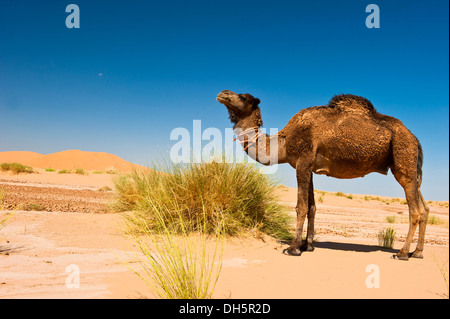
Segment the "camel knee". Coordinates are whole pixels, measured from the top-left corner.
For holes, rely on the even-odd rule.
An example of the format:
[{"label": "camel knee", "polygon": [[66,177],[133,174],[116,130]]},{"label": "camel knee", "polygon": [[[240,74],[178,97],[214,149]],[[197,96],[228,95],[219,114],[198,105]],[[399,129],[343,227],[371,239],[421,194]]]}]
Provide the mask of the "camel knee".
[{"label": "camel knee", "polygon": [[410,215],[410,221],[412,225],[416,225],[421,221],[425,214],[419,213],[420,212],[415,212]]}]

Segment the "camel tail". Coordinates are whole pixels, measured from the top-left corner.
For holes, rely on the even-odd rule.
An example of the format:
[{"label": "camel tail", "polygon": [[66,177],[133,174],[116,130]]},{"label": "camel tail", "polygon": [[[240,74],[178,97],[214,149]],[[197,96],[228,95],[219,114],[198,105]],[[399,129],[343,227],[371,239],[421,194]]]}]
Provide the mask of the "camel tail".
[{"label": "camel tail", "polygon": [[417,169],[417,178],[418,186],[420,189],[422,182],[422,174],[423,156],[423,152],[422,147],[419,141],[418,142],[418,150]]}]

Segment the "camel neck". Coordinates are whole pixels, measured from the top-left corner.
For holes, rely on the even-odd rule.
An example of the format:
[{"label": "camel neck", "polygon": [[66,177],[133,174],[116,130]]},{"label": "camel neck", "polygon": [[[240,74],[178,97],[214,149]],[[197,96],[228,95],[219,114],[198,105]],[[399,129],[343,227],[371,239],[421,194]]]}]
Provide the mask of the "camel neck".
[{"label": "camel neck", "polygon": [[259,125],[242,127],[236,125],[235,128],[236,139],[241,143],[244,150],[252,159],[264,165],[272,165],[285,162],[285,153],[284,146],[285,148],[284,138],[278,134],[270,135],[266,134]]}]

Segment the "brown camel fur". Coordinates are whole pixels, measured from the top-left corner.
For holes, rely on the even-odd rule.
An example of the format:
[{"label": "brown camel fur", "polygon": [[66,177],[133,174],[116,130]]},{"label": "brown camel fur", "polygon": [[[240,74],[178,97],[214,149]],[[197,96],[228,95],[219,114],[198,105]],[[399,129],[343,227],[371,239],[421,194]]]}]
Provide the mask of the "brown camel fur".
[{"label": "brown camel fur", "polygon": [[[417,138],[398,119],[378,113],[368,99],[352,95],[339,95],[332,98],[328,105],[306,108],[297,113],[278,134],[269,136],[261,132],[262,120],[259,106],[260,100],[249,94],[238,94],[225,90],[217,95],[217,100],[226,106],[239,139],[248,155],[257,161],[265,165],[288,163],[296,170],[298,186],[297,217],[296,234],[289,248],[284,250],[285,254],[299,256],[304,251],[313,251],[314,221],[316,209],[315,205],[312,173],[321,174],[342,179],[362,177],[372,172],[387,174],[390,168],[397,181],[404,189],[409,208],[409,230],[404,247],[393,257],[405,261],[410,257],[423,258],[424,238],[429,210],[420,192],[423,156],[421,146]],[[419,225],[419,238],[415,253],[408,254],[417,225]],[[307,216],[308,220],[306,243],[302,243],[303,224]],[[277,146],[270,150],[270,144]]]}]

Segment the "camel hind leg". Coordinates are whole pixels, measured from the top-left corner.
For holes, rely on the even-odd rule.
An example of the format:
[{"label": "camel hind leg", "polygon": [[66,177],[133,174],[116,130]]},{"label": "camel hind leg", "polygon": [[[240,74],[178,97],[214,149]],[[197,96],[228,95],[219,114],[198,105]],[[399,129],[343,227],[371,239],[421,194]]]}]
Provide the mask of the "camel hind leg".
[{"label": "camel hind leg", "polygon": [[[409,228],[404,246],[401,249],[394,257],[395,258],[401,260],[408,260],[409,256],[409,252],[411,243],[417,227],[422,219],[424,214],[422,214],[420,199],[420,195],[419,191],[415,182],[402,177],[398,178],[398,174],[393,173],[404,189],[406,198],[408,204],[409,210]],[[424,226],[421,227],[424,233]]]},{"label": "camel hind leg", "polygon": [[423,253],[426,227],[429,213],[429,209],[425,202],[425,201],[419,189],[418,194],[419,192],[421,210],[422,214],[420,219],[419,222],[419,236],[417,245],[416,250],[412,253],[411,257],[416,258],[423,258]]},{"label": "camel hind leg", "polygon": [[418,224],[419,226],[419,240],[416,251],[414,252],[413,257],[421,258],[422,256],[426,225],[429,211],[424,201],[419,188],[422,180],[422,149],[417,139],[408,131],[394,137],[393,144],[393,164],[391,167],[394,176],[404,190],[409,209],[409,228],[405,243],[399,252],[394,257],[401,260],[408,260],[409,256],[409,249]]}]

